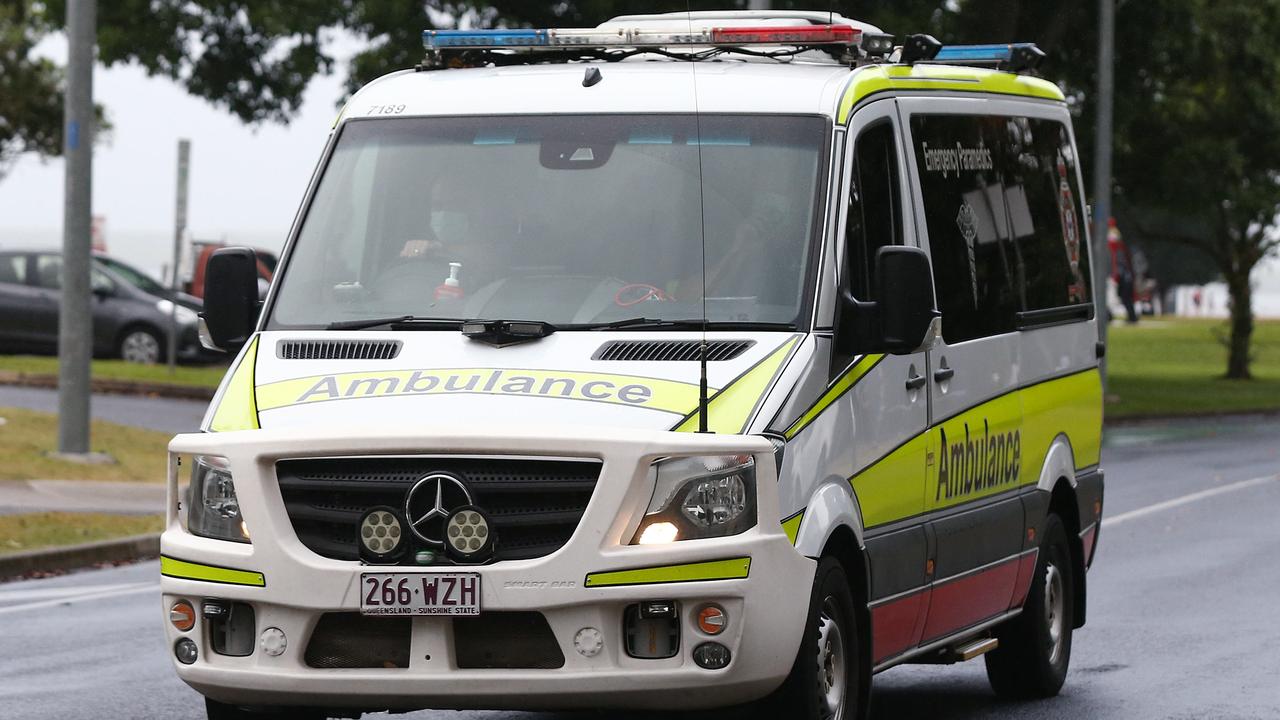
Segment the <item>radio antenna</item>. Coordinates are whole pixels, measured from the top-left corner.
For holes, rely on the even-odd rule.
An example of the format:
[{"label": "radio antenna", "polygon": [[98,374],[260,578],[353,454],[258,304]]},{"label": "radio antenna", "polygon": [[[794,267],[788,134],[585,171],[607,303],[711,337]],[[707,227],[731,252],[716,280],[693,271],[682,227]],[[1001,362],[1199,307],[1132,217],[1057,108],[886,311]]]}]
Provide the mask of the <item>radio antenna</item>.
[{"label": "radio antenna", "polygon": [[[700,225],[702,326],[699,350],[699,363],[700,369],[698,407],[698,433],[708,434],[708,393],[707,362],[708,350],[707,335],[708,325],[706,295],[707,289],[706,239],[704,182],[700,118],[696,69],[698,60],[690,59],[692,78],[695,125],[695,136],[698,164],[698,192]],[[686,0],[687,16],[690,37],[693,35],[691,0]]]}]

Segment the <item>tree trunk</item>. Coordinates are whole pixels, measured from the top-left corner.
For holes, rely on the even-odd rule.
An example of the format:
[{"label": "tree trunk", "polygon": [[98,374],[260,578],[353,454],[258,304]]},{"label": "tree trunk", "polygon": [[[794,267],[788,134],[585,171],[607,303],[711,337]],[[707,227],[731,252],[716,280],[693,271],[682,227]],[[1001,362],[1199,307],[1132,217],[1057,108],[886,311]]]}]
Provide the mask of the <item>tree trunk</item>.
[{"label": "tree trunk", "polygon": [[1226,278],[1230,299],[1230,335],[1228,347],[1229,353],[1226,379],[1251,379],[1250,364],[1251,337],[1254,329],[1254,322],[1250,281],[1252,266],[1235,268]]}]

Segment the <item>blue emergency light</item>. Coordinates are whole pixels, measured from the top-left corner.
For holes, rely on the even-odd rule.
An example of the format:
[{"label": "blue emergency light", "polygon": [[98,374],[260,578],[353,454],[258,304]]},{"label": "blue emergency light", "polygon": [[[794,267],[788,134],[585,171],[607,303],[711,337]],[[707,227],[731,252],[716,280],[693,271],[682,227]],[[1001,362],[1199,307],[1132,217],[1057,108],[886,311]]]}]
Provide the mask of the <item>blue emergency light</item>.
[{"label": "blue emergency light", "polygon": [[1009,62],[1017,49],[1035,48],[1034,43],[1018,43],[1014,44],[956,45],[942,46],[932,60],[941,63],[950,62],[982,63]]},{"label": "blue emergency light", "polygon": [[900,61],[907,64],[919,62],[982,66],[990,66],[1015,72],[1035,68],[1044,57],[1044,53],[1033,43],[958,45],[943,45],[930,35],[919,34],[908,37],[902,48]]}]

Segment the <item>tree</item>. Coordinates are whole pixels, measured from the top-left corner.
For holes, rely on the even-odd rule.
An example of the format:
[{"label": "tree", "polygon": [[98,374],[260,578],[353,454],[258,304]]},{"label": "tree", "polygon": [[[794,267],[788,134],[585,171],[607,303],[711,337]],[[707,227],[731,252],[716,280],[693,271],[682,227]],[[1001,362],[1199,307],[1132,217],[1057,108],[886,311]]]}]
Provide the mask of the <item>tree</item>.
[{"label": "tree", "polygon": [[56,155],[61,151],[63,114],[61,90],[63,75],[57,65],[48,60],[30,58],[30,52],[40,37],[31,21],[27,4],[20,1],[4,0],[0,5],[0,99],[0,172],[0,182],[15,159],[21,154],[34,153],[44,156]]}]

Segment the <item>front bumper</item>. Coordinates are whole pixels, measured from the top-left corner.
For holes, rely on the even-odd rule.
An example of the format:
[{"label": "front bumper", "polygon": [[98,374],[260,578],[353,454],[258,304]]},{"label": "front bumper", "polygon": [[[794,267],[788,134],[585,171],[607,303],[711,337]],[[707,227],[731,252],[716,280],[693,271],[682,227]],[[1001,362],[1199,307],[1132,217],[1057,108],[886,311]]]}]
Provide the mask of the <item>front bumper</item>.
[{"label": "front bumper", "polygon": [[[262,587],[165,576],[162,581],[165,611],[176,599],[216,598],[252,604],[258,633],[269,626],[282,629],[289,640],[285,653],[273,658],[257,649],[246,658],[214,654],[202,619],[186,634],[164,622],[170,648],[180,637],[192,637],[201,650],[194,665],[174,664],[181,678],[198,691],[219,701],[248,705],[301,705],[356,709],[640,707],[658,709],[687,709],[733,704],[759,698],[778,686],[790,670],[803,631],[815,563],[796,551],[780,527],[772,446],[762,437],[574,429],[552,433],[490,426],[482,428],[420,428],[414,432],[369,428],[325,436],[312,430],[278,430],[177,436],[171,443],[168,528],[162,537],[162,555],[185,562],[262,573]],[[284,458],[383,454],[500,455],[595,458],[603,461],[601,477],[575,533],[563,547],[546,557],[480,566],[482,611],[537,611],[544,615],[565,660],[560,669],[459,669],[452,620],[420,616],[412,620],[409,666],[402,669],[319,669],[308,666],[304,651],[322,614],[359,611],[361,571],[376,569],[316,555],[298,541],[275,482],[274,463]],[[702,454],[752,453],[756,456],[759,524],[739,536],[655,546],[628,546],[652,493],[646,469],[659,456]],[[243,514],[254,543],[245,545],[189,535],[179,523],[175,455],[214,454],[229,459]],[[682,625],[678,653],[668,659],[636,659],[624,652],[623,611],[629,604],[647,600],[676,600]],[[593,573],[707,562],[750,557],[746,578],[685,580],[587,587],[586,576]],[[733,660],[722,670],[703,670],[692,661],[693,648],[709,638],[696,629],[693,616],[704,601],[718,603],[729,615],[728,627],[714,639],[730,648]],[[592,658],[575,651],[574,634],[590,626],[604,636],[604,649]],[[397,567],[395,572],[428,572],[451,568]]]}]

